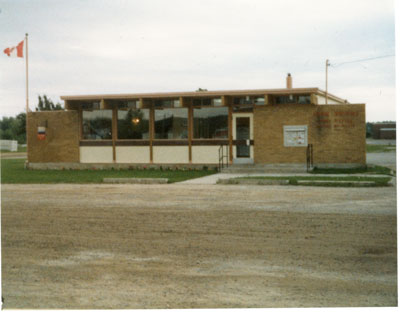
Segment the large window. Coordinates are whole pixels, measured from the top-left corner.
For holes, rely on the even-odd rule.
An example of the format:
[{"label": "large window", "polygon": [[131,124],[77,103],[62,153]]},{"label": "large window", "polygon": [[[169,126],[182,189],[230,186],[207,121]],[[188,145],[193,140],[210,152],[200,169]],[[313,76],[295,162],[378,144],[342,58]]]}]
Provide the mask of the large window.
[{"label": "large window", "polygon": [[128,110],[118,110],[118,139],[149,139],[149,109],[130,109]]},{"label": "large window", "polygon": [[155,109],[155,119],[154,123],[155,135],[155,139],[188,139],[188,108],[178,108],[170,109]]},{"label": "large window", "polygon": [[82,113],[83,121],[83,139],[93,140],[112,139],[112,110],[101,110],[85,111],[85,109]]},{"label": "large window", "polygon": [[228,107],[219,107],[217,108],[193,108],[193,135],[194,139],[213,139],[228,138]]}]

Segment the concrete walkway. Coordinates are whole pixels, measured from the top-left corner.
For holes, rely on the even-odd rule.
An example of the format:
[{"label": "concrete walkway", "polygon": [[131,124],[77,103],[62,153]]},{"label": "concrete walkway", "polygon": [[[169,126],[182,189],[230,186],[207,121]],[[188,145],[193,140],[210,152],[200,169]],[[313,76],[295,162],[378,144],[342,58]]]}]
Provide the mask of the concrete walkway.
[{"label": "concrete walkway", "polygon": [[367,138],[366,140],[366,144],[371,145],[391,145],[396,146],[396,139],[377,139]]},{"label": "concrete walkway", "polygon": [[1,153],[0,155],[2,159],[20,159],[27,158],[27,153],[25,152],[11,152],[7,153]]},{"label": "concrete walkway", "polygon": [[366,156],[367,164],[370,165],[375,165],[384,166],[389,168],[393,170],[396,170],[396,152],[381,152],[379,153],[367,153]]},{"label": "concrete walkway", "polygon": [[175,183],[176,184],[202,184],[211,185],[216,184],[219,179],[227,179],[243,177],[254,176],[260,177],[263,176],[277,177],[298,176],[330,177],[357,176],[380,177],[386,177],[386,175],[361,174],[317,174],[304,173],[258,173],[260,174],[254,173],[250,174],[242,173],[235,174],[225,173],[218,173],[211,175]]}]

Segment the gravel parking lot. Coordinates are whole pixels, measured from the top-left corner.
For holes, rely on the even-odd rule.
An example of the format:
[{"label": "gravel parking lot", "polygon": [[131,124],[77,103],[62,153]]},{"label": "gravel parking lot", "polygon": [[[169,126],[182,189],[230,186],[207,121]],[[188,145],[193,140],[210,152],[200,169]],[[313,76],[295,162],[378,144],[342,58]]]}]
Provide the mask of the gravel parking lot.
[{"label": "gravel parking lot", "polygon": [[396,192],[394,187],[368,188],[342,188],[278,186],[174,185],[2,185],[2,280],[4,308],[60,309],[157,308],[330,307],[397,306]]}]

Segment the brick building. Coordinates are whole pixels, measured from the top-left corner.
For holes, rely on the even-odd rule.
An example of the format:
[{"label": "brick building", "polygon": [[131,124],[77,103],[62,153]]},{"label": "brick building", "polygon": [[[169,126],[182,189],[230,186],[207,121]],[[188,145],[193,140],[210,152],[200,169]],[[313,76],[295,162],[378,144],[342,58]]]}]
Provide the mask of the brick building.
[{"label": "brick building", "polygon": [[291,88],[291,76],[287,77],[287,88],[279,89],[212,91],[102,95],[61,96],[65,103],[65,111],[33,112],[28,114],[28,167],[33,168],[63,168],[126,167],[134,165],[176,166],[214,166],[219,163],[220,146],[226,151],[229,164],[241,163],[271,165],[282,164],[305,165],[308,150],[312,145],[314,165],[321,167],[326,166],[348,167],[365,165],[365,104],[352,104],[331,94],[326,97],[324,92],[317,88]]}]

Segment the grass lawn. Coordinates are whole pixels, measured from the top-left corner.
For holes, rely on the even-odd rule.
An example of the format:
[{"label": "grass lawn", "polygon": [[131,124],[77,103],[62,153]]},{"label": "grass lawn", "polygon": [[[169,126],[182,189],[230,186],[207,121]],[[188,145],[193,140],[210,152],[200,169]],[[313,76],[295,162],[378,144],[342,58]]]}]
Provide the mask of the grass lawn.
[{"label": "grass lawn", "polygon": [[43,183],[102,183],[103,178],[168,178],[170,183],[177,182],[200,177],[216,173],[216,171],[210,170],[158,170],[154,169],[140,170],[53,170],[28,170],[24,169],[24,165],[25,159],[1,159],[1,183],[26,183],[30,184]]},{"label": "grass lawn", "polygon": [[363,173],[378,174],[391,175],[391,169],[386,167],[380,166],[365,166],[367,167],[351,168],[344,169],[332,168],[319,168],[315,167],[311,173],[316,174],[354,174]]},{"label": "grass lawn", "polygon": [[366,152],[369,153],[387,152],[396,152],[396,145],[377,145],[367,144],[366,147]]}]

